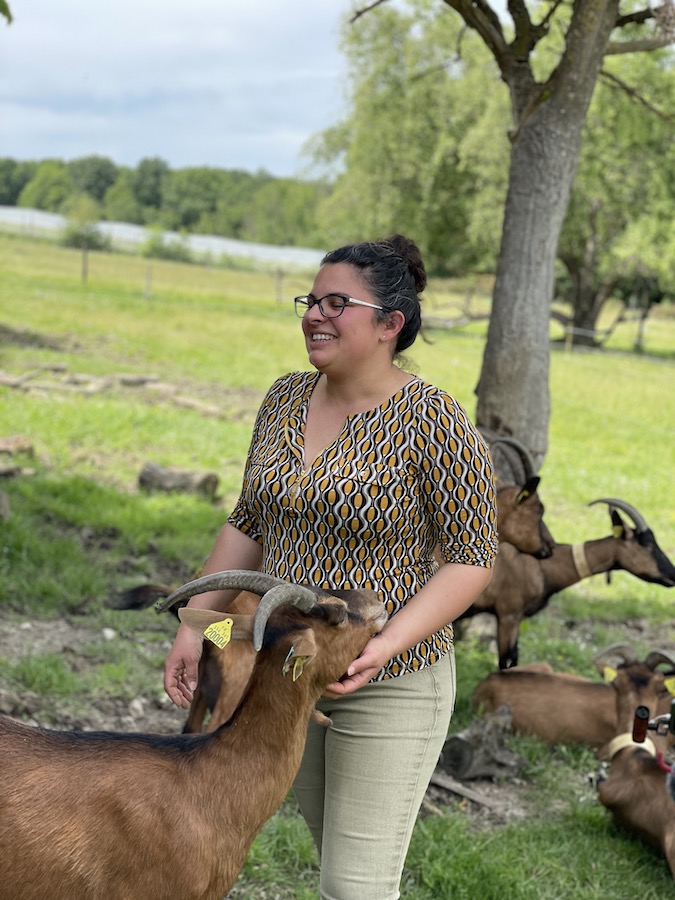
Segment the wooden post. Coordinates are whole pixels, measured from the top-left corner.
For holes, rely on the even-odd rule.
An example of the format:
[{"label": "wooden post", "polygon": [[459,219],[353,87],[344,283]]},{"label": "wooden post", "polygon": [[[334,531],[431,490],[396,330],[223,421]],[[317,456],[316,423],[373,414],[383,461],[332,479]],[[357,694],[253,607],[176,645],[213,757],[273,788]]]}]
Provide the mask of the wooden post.
[{"label": "wooden post", "polygon": [[82,247],[81,277],[81,282],[86,285],[88,278],[88,243],[85,237]]},{"label": "wooden post", "polygon": [[573,343],[574,329],[573,325],[566,325],[565,346],[566,351],[570,352],[573,348]]},{"label": "wooden post", "polygon": [[144,299],[150,299],[152,296],[152,265],[150,262],[146,267],[145,275],[144,294]]}]

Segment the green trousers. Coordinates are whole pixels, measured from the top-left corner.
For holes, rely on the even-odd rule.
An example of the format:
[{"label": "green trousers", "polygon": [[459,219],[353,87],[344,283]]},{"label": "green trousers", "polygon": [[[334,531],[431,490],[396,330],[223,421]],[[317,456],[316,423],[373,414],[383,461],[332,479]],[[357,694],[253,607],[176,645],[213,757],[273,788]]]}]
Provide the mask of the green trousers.
[{"label": "green trousers", "polygon": [[294,794],[313,837],[321,860],[320,893],[321,900],[395,900],[400,897],[399,886],[415,821],[447,734],[455,697],[456,682],[453,651],[431,667],[399,677],[369,684],[354,693],[336,700],[322,699],[318,708],[333,720],[329,729],[310,721],[303,762],[294,784]]}]

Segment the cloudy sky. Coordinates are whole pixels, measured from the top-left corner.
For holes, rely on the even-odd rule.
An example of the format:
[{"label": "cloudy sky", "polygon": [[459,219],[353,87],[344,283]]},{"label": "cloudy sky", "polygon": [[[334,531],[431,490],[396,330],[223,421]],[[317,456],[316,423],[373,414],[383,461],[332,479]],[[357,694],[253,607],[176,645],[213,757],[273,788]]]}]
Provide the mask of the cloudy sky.
[{"label": "cloudy sky", "polygon": [[118,164],[134,166],[144,157],[161,156],[173,168],[200,165],[255,170],[263,168],[276,175],[298,174],[304,161],[299,152],[306,138],[338,120],[344,108],[344,59],[338,48],[340,23],[354,5],[350,0],[151,0],[10,0],[14,21],[9,27],[0,19],[0,155],[22,160],[54,157],[67,160],[90,154],[105,155]]}]

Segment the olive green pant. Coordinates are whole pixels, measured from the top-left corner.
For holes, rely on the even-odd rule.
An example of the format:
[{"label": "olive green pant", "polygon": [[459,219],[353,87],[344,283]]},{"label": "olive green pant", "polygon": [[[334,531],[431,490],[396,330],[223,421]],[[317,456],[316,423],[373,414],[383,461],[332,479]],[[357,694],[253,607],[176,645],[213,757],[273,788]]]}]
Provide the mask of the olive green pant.
[{"label": "olive green pant", "polygon": [[400,896],[399,887],[405,860],[417,815],[447,735],[456,692],[453,651],[433,666],[403,676],[369,684],[354,693],[335,700],[322,699],[318,708],[333,720],[329,729],[310,721],[303,762],[294,784],[294,793],[318,849],[321,862],[320,891],[321,900],[394,900]]}]

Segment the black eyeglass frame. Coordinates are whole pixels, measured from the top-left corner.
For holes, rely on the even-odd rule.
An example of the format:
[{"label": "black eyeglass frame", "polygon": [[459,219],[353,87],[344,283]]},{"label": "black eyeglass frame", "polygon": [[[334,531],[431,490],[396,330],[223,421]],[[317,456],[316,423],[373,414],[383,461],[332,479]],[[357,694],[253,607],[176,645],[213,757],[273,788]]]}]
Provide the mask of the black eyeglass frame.
[{"label": "black eyeglass frame", "polygon": [[[333,292],[320,298],[315,298],[312,294],[294,297],[295,312],[302,319],[307,311],[318,305],[320,311],[323,317],[328,318],[336,318],[340,316],[348,305],[351,304],[368,307],[384,311],[385,307],[354,298],[338,292]],[[328,314],[321,303],[330,297],[335,297],[342,300],[342,306],[337,313],[328,312]]]}]

